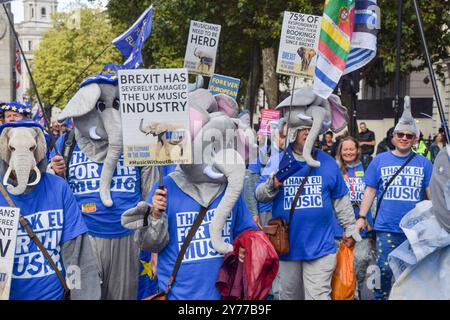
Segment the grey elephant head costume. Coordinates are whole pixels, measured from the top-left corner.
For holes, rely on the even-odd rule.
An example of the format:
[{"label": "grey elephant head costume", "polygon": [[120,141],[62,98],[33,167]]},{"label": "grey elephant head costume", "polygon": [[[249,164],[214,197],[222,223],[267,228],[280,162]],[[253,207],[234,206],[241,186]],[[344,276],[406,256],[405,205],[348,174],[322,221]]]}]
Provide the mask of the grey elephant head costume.
[{"label": "grey elephant head costume", "polygon": [[[113,203],[110,192],[111,183],[118,161],[122,154],[123,150],[122,122],[120,112],[118,81],[117,72],[123,67],[112,64],[107,64],[100,73],[89,77],[82,82],[80,88],[58,117],[58,121],[63,121],[69,118],[73,118],[76,140],[81,151],[85,154],[93,161],[104,164],[103,165],[100,181],[100,198],[105,207],[111,207]],[[202,78],[195,82],[199,85],[203,84]],[[190,84],[190,90],[196,89],[196,86]]]},{"label": "grey elephant head costume", "polygon": [[192,145],[193,145],[194,165],[180,165],[180,170],[170,175],[183,191],[191,196],[201,204],[206,207],[225,189],[224,195],[216,210],[214,217],[210,225],[210,233],[212,245],[218,253],[224,253],[232,251],[232,245],[224,242],[221,233],[227,218],[239,197],[242,191],[245,177],[245,159],[249,154],[248,149],[254,145],[249,129],[245,123],[236,117],[238,113],[238,104],[231,98],[222,94],[213,96],[208,90],[200,89],[191,93],[189,97]]},{"label": "grey elephant head costume", "polygon": [[0,173],[3,177],[3,183],[11,194],[18,195],[31,191],[34,186],[38,184],[41,178],[41,173],[45,172],[47,163],[46,158],[46,143],[42,127],[33,121],[19,121],[19,122],[3,124],[0,128],[0,157],[1,161],[0,168]]},{"label": "grey elephant head costume", "polygon": [[[240,196],[242,191],[245,177],[245,157],[249,153],[248,148],[255,145],[247,131],[246,124],[236,117],[238,113],[238,105],[232,98],[221,94],[214,96],[207,90],[199,89],[189,94],[190,118],[190,136],[192,140],[193,152],[193,164],[179,166],[170,176],[179,188],[203,207],[207,207],[219,196],[223,193],[223,197],[217,207],[209,228],[212,245],[215,250],[220,253],[226,253],[233,250],[232,245],[224,241],[222,237],[222,230],[228,217]],[[133,229],[138,229],[143,225],[142,220],[149,205],[141,202],[136,208],[128,210],[122,217],[122,226]]]},{"label": "grey elephant head costume", "polygon": [[[310,132],[305,143],[303,152],[303,156],[309,166],[315,167],[319,167],[321,163],[312,158],[311,153],[314,143],[318,135],[322,134],[329,130],[337,133],[345,128],[349,120],[346,107],[342,106],[340,98],[332,93],[328,99],[324,99],[314,93],[312,87],[306,87],[294,91],[293,96],[290,96],[281,102],[275,109],[284,109],[289,129],[288,137],[291,137],[291,143],[295,138],[297,130],[304,128],[310,128]],[[292,99],[292,106],[289,110]]]}]

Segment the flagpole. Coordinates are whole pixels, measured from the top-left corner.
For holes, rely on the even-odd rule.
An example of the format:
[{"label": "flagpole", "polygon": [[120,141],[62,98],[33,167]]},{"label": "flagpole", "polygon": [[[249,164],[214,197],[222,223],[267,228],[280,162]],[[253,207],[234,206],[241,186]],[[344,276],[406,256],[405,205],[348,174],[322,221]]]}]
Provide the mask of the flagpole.
[{"label": "flagpole", "polygon": [[50,124],[50,120],[47,113],[43,107],[41,99],[39,94],[27,60],[23,50],[16,31],[13,23],[7,9],[4,3],[2,5],[8,20],[10,26],[12,30],[23,59],[29,75],[33,88],[35,91],[38,101],[40,107],[44,117],[46,123],[45,126],[48,132],[50,140],[50,149],[55,149],[56,154],[60,156],[60,154],[56,147],[55,140],[51,132]]},{"label": "flagpole", "polygon": [[291,114],[291,110],[293,102],[293,97],[295,88],[296,80],[297,76],[294,76],[293,85],[292,89],[290,102],[289,107],[289,112],[287,122],[287,136],[288,140],[287,144],[289,144],[289,121]]},{"label": "flagpole", "polygon": [[399,107],[400,85],[400,75],[401,53],[402,26],[403,14],[403,0],[398,0],[397,28],[396,51],[396,65],[395,80],[394,85],[395,97],[393,101],[394,117],[394,125],[398,124],[399,116]]},{"label": "flagpole", "polygon": [[422,21],[418,5],[417,0],[413,0],[414,7],[416,15],[417,23],[419,29],[421,40],[428,69],[433,89],[441,120],[443,126],[445,130],[446,141],[450,141],[449,137],[450,133],[449,134],[448,124],[445,118],[445,115],[437,84],[436,78],[434,72],[427,45],[426,39],[423,28]]}]

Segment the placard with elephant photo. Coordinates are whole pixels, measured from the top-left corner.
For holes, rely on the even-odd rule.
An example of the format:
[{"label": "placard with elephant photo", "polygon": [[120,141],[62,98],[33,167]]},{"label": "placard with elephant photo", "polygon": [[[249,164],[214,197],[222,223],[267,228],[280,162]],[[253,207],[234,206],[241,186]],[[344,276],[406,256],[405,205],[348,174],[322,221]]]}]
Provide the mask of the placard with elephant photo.
[{"label": "placard with elephant photo", "polygon": [[214,73],[216,61],[216,57],[220,34],[221,29],[220,25],[213,24],[191,20],[190,28],[184,62],[184,67],[188,69],[190,73],[208,76],[212,76]]},{"label": "placard with elephant photo", "polygon": [[186,69],[181,69],[119,70],[119,89],[124,149],[124,158],[126,166],[138,166],[184,164],[188,164],[192,162],[190,139],[190,129],[188,99],[188,74]]},{"label": "placard with elephant photo", "polygon": [[313,79],[319,44],[320,32],[322,17],[300,13],[285,11],[282,28],[277,65],[277,73],[292,76],[298,76]]}]

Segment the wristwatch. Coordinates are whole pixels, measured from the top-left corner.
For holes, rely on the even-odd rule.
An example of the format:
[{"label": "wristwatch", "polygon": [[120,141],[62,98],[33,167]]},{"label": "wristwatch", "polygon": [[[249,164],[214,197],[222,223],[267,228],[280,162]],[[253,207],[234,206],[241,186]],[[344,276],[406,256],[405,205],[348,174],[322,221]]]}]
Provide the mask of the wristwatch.
[{"label": "wristwatch", "polygon": [[365,216],[361,216],[361,215],[357,218],[359,219],[360,218],[365,220],[368,218]]}]

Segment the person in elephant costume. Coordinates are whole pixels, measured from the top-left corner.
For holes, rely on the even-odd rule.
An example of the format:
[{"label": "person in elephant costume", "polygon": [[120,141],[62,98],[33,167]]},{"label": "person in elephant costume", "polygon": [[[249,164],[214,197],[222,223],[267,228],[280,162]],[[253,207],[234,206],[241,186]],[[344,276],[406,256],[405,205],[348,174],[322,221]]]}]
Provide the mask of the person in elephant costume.
[{"label": "person in elephant costume", "polygon": [[[245,142],[240,143],[241,147],[236,146],[235,139],[240,141],[247,136],[241,131],[244,126],[237,117],[237,103],[232,99],[224,95],[213,96],[208,90],[200,89],[189,94],[189,100],[191,129],[190,134],[193,146],[194,164],[180,165],[163,180],[164,191],[155,184],[146,201],[140,202],[136,207],[126,211],[122,217],[122,225],[137,232],[136,239],[140,247],[147,251],[158,252],[158,275],[160,291],[165,291],[181,246],[201,207],[207,208],[207,213],[188,248],[167,299],[220,299],[220,295],[215,286],[216,279],[223,260],[223,254],[233,251],[232,240],[244,231],[257,228],[245,204],[242,192],[245,175]],[[240,249],[239,255],[242,260],[245,252]],[[149,209],[150,214],[145,222],[144,218]]]},{"label": "person in elephant costume", "polygon": [[[96,254],[102,285],[102,299],[123,300],[136,299],[139,272],[139,248],[133,240],[134,231],[122,227],[120,220],[122,213],[133,207],[148,194],[148,191],[158,176],[154,167],[128,167],[124,166],[123,151],[122,125],[119,107],[119,97],[117,71],[121,68],[115,65],[106,65],[101,73],[89,77],[81,83],[80,88],[58,117],[58,121],[63,121],[69,118],[73,118],[75,140],[72,146],[73,150],[66,164],[64,157],[53,154],[50,169],[59,175],[66,177],[72,189],[87,225],[90,238]],[[61,155],[65,154],[66,137],[61,137],[56,144]]]},{"label": "person in elephant costume", "polygon": [[331,299],[331,280],[336,264],[336,249],[334,239],[334,210],[338,221],[345,231],[343,237],[345,244],[350,247],[357,241],[361,240],[346,185],[335,160],[320,149],[312,149],[318,135],[330,129],[336,132],[344,128],[348,121],[345,107],[341,106],[339,97],[331,95],[327,100],[317,96],[310,87],[295,90],[292,97],[287,98],[278,105],[278,109],[287,108],[285,113],[288,125],[288,145],[285,152],[279,157],[277,164],[268,163],[265,171],[258,182],[255,190],[257,200],[263,202],[273,202],[272,214],[274,218],[281,217],[287,221],[296,194],[300,184],[311,167],[310,174],[295,206],[289,234],[290,250],[288,254],[280,256],[280,266],[279,275],[280,285],[279,300],[294,300],[301,299],[314,300]]},{"label": "person in elephant costume", "polygon": [[[67,273],[66,278],[71,294],[71,299],[100,299],[100,281],[95,260],[95,256],[87,234],[87,228],[70,187],[62,178],[46,173],[47,166],[46,149],[46,144],[42,127],[34,121],[25,120],[5,124],[0,127],[0,174],[7,196],[0,193],[0,207],[8,207],[8,197],[10,198],[33,230],[51,256],[57,267],[63,275]],[[58,300],[64,298],[64,288],[45,256],[21,225],[19,226],[16,243],[10,299],[15,300]]]}]

